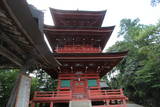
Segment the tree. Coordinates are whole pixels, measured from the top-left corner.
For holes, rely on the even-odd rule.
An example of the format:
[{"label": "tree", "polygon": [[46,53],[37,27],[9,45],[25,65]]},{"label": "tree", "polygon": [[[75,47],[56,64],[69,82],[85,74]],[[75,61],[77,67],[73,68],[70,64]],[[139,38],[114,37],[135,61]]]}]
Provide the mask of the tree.
[{"label": "tree", "polygon": [[129,50],[128,57],[127,57],[117,66],[116,70],[119,70],[121,73],[111,81],[111,85],[115,87],[122,87],[124,88],[126,93],[129,97],[129,98],[137,103],[143,104],[143,105],[151,107],[155,107],[160,106],[158,99],[160,96],[160,60],[157,59],[160,59],[160,24],[154,25],[145,25],[139,24],[139,19],[132,20],[130,19],[123,19],[120,24],[121,29],[119,33],[119,36],[123,36],[124,40],[116,43],[116,44],[109,49],[109,51],[120,51]]},{"label": "tree", "polygon": [[7,102],[10,96],[11,91],[14,86],[14,82],[16,79],[18,75],[19,71],[20,70],[14,69],[10,70],[0,70],[0,105],[3,107],[5,107],[5,104],[7,104]]},{"label": "tree", "polygon": [[[15,82],[17,78],[20,73],[20,70],[18,69],[11,69],[7,70],[0,70],[0,107],[5,107],[8,101],[12,90],[15,84]],[[28,75],[32,74],[33,75],[35,76],[33,78],[32,76],[31,92],[31,97],[29,98],[32,98],[34,94],[35,91],[43,91],[45,90],[50,91],[54,90],[56,85],[54,80],[42,70],[40,69],[41,70],[36,70],[36,72],[29,72]]]},{"label": "tree", "polygon": [[160,0],[151,0],[151,5],[154,6],[158,6],[156,5],[160,3]]},{"label": "tree", "polygon": [[54,79],[50,77],[47,73],[40,69],[41,70],[37,70],[31,74],[35,76],[33,77],[32,77],[31,92],[31,98],[30,96],[31,100],[33,96],[35,91],[54,91],[56,89],[56,85],[57,85]]}]

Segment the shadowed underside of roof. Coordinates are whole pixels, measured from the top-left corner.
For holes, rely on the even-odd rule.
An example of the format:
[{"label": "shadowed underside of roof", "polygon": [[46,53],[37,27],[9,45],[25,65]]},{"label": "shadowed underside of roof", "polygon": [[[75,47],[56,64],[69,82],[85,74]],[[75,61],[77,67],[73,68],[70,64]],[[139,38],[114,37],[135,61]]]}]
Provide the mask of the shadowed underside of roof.
[{"label": "shadowed underside of roof", "polygon": [[100,53],[67,53],[60,53],[54,54],[54,56],[61,64],[62,65],[56,68],[58,69],[52,69],[45,71],[53,77],[57,79],[58,73],[75,72],[81,71],[86,72],[86,68],[88,72],[92,72],[93,71],[98,72],[101,77],[103,76],[111,70],[124,58],[125,58],[128,52],[129,51],[124,51],[124,52]]},{"label": "shadowed underside of roof", "polygon": [[28,7],[26,1],[16,0],[1,0],[0,3],[0,69],[19,68],[23,68],[23,67],[35,69],[39,67],[44,68],[53,68],[57,66],[57,62],[56,61],[49,50],[44,40],[43,35],[39,30],[37,24],[34,20]]},{"label": "shadowed underside of roof", "polygon": [[103,49],[105,45],[109,39],[114,29],[114,26],[107,27],[95,28],[79,28],[73,27],[75,28],[68,27],[70,28],[64,27],[56,27],[46,26],[44,30],[45,33],[50,43],[53,50],[54,50],[56,46],[63,47],[67,44],[72,44],[74,43],[76,45],[91,44],[92,41],[93,48],[94,47],[101,47]]}]

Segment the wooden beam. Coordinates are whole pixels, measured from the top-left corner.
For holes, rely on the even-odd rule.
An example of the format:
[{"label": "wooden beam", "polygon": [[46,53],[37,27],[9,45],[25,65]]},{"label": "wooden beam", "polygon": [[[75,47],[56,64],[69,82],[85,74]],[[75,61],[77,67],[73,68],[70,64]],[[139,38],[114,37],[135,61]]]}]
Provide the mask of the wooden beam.
[{"label": "wooden beam", "polygon": [[[2,4],[4,5],[5,9],[5,10],[12,19],[15,24],[17,28],[21,32],[22,36],[26,38],[33,47],[38,53],[40,56],[44,57],[44,60],[53,68],[57,66],[58,66],[57,62],[53,57],[50,52],[44,40],[42,33],[40,32],[38,27],[36,23],[33,18],[28,6],[26,5],[28,5],[25,1],[19,0],[2,0]],[[26,46],[28,46],[27,44]],[[36,52],[35,54],[37,54]]]},{"label": "wooden beam", "polygon": [[30,77],[26,75],[21,72],[17,78],[17,80],[16,80],[13,88],[9,99],[7,104],[6,107],[28,107],[29,105],[29,99],[30,91],[31,83],[31,79]]},{"label": "wooden beam", "polygon": [[13,53],[6,48],[2,46],[0,46],[0,55],[1,55],[7,58],[13,62],[14,63],[18,65],[18,66],[22,66],[23,64],[23,63],[22,59],[19,58]]},{"label": "wooden beam", "polygon": [[23,54],[24,56],[24,52],[12,39],[11,41],[10,37],[7,37],[9,36],[4,33],[3,32],[0,28],[1,37],[0,38],[3,38],[1,39],[5,41],[13,47],[14,47],[14,48],[18,53],[22,55]]}]

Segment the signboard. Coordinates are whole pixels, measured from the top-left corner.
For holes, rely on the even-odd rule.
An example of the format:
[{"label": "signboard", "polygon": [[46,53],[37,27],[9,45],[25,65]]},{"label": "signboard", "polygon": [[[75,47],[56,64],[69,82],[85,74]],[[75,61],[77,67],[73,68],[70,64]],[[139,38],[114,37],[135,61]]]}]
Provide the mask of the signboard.
[{"label": "signboard", "polygon": [[28,107],[29,105],[30,90],[31,86],[31,78],[27,76],[22,74],[20,78],[20,83],[19,83],[17,95],[15,107]]}]

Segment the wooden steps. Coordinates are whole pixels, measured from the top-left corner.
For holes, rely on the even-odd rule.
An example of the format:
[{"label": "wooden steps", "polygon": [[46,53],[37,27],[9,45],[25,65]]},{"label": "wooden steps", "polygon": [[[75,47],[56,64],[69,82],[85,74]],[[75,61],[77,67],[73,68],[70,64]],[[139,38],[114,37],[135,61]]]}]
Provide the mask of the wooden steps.
[{"label": "wooden steps", "polygon": [[91,102],[90,100],[80,100],[78,101],[70,101],[69,106],[70,107],[92,107]]},{"label": "wooden steps", "polygon": [[118,104],[120,105],[103,105],[91,106],[94,107],[127,107],[127,106],[123,104]]}]

